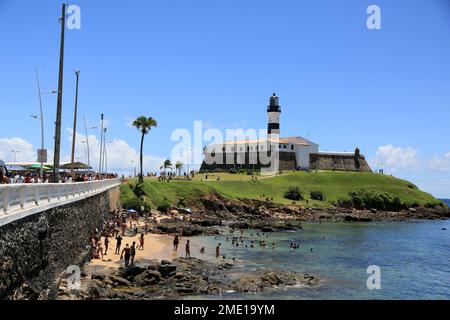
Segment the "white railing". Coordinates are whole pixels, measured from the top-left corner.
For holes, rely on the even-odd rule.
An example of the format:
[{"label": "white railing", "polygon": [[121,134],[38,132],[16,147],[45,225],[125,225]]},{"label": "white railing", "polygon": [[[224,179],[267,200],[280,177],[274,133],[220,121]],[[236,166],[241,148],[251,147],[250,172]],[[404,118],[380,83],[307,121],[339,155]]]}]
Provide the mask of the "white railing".
[{"label": "white railing", "polygon": [[121,179],[109,179],[89,182],[75,183],[45,184],[20,184],[0,185],[0,218],[18,213],[24,211],[32,209],[37,209],[46,207],[50,204],[54,207],[76,201],[105,191],[116,187],[120,185]]}]

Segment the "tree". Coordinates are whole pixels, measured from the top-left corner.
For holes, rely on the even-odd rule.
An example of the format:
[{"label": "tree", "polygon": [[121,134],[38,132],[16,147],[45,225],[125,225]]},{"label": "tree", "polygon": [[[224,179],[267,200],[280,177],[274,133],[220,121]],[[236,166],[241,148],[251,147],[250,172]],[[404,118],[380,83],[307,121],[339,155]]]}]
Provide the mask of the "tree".
[{"label": "tree", "polygon": [[164,171],[165,173],[167,168],[171,168],[172,166],[172,164],[170,160],[169,159],[165,161],[163,167],[164,167]]},{"label": "tree", "polygon": [[133,126],[135,127],[140,131],[142,135],[141,139],[140,158],[140,168],[139,183],[143,183],[144,181],[143,168],[143,153],[144,141],[145,135],[149,133],[153,127],[157,128],[158,124],[157,121],[151,117],[141,116],[140,116],[133,122]]},{"label": "tree", "polygon": [[183,163],[179,161],[176,163],[176,168],[178,171],[179,176],[181,176],[181,170],[183,166]]}]

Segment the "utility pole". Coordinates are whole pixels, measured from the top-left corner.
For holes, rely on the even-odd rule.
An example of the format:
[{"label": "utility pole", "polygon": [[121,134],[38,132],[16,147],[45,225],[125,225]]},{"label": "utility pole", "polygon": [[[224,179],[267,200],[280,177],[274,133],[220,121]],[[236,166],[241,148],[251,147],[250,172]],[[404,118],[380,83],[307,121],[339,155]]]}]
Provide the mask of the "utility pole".
[{"label": "utility pole", "polygon": [[[42,96],[40,86],[39,78],[38,74],[38,70],[36,68],[36,75],[38,90],[39,95],[40,111],[41,132],[41,152],[45,151],[44,150],[44,120],[43,115]],[[40,170],[40,176],[43,177],[43,159],[41,155]]]},{"label": "utility pole", "polygon": [[85,131],[86,137],[87,153],[87,157],[88,171],[90,171],[90,155],[89,138],[88,131],[87,127],[86,118],[87,117],[83,116],[84,120]]},{"label": "utility pole", "polygon": [[76,137],[77,123],[78,95],[79,79],[80,71],[75,71],[76,79],[76,94],[75,101],[74,120],[73,131],[72,144],[71,165],[71,174],[73,180],[74,178],[74,172],[75,152]]},{"label": "utility pole", "polygon": [[54,166],[53,170],[54,176],[53,178],[55,183],[59,183],[60,158],[61,136],[62,109],[63,87],[63,78],[64,56],[65,25],[66,21],[65,15],[66,13],[66,4],[62,4],[62,12],[60,20],[61,24],[61,33],[60,54],[59,75],[58,90],[57,109],[55,125],[55,136],[54,159]]},{"label": "utility pole", "polygon": [[107,128],[104,128],[103,141],[104,145],[103,146],[103,160],[104,162],[103,167],[104,173],[108,173],[107,155],[106,144],[106,140]]},{"label": "utility pole", "polygon": [[104,114],[101,114],[101,133],[100,150],[100,157],[99,170],[99,174],[103,173],[102,172],[102,164],[103,164],[102,160],[103,154],[103,142],[104,124]]}]

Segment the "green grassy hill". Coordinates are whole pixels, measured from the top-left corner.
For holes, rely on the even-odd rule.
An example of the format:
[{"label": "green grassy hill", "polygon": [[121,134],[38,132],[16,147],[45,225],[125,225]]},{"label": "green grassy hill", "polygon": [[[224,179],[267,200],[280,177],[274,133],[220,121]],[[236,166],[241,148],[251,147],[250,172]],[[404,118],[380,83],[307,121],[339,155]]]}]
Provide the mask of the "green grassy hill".
[{"label": "green grassy hill", "polygon": [[[190,199],[194,199],[208,192],[215,191],[227,198],[239,200],[245,198],[249,199],[266,200],[267,197],[272,198],[274,202],[284,204],[292,204],[292,200],[285,199],[284,194],[290,187],[298,187],[304,197],[304,201],[297,201],[296,204],[313,207],[330,207],[337,204],[339,200],[348,199],[350,193],[362,190],[374,195],[385,195],[391,198],[398,198],[401,203],[407,206],[432,206],[442,203],[431,195],[421,191],[412,183],[389,176],[368,173],[332,172],[316,172],[312,173],[296,172],[274,177],[258,177],[258,181],[253,181],[249,176],[237,174],[222,174],[210,175],[208,181],[202,181],[204,175],[199,176],[193,181],[181,181],[159,182],[154,179],[147,179],[141,188],[145,195],[146,203],[151,207],[157,207],[163,203],[182,206],[188,204]],[[122,200],[124,204],[135,201],[136,195],[131,191],[138,181],[132,180],[122,185]],[[326,201],[310,200],[311,191],[320,191],[325,195]],[[221,181],[215,181],[220,175]]]}]

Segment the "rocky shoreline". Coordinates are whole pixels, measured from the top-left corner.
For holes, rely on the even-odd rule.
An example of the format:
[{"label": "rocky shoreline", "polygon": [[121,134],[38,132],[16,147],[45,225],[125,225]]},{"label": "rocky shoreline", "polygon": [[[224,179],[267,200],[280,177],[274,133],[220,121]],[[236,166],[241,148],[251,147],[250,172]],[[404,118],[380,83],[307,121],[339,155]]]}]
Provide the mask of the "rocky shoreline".
[{"label": "rocky shoreline", "polygon": [[[396,212],[372,210],[361,210],[341,208],[305,208],[294,205],[282,205],[264,201],[243,199],[239,201],[234,201],[226,199],[217,194],[209,194],[197,200],[198,204],[188,215],[182,210],[181,212],[176,209],[171,211],[172,218],[163,219],[157,224],[151,224],[150,228],[153,233],[166,234],[175,234],[182,228],[184,236],[213,235],[219,234],[215,227],[226,225],[236,229],[258,229],[264,232],[274,232],[301,229],[301,223],[309,221],[327,222],[360,222],[383,221],[430,220],[450,219],[450,208],[439,206],[431,208],[418,207]],[[176,218],[181,216],[182,219]]]},{"label": "rocky shoreline", "polygon": [[62,277],[58,286],[58,300],[146,300],[179,299],[186,297],[198,295],[219,295],[232,292],[249,293],[269,292],[292,287],[315,288],[319,286],[321,282],[316,276],[284,271],[267,269],[259,270],[250,273],[239,270],[229,263],[214,263],[194,258],[179,258],[172,261],[149,261],[106,273],[93,274],[89,276],[84,273],[82,274],[80,290],[69,290],[67,283],[67,274]]},{"label": "rocky shoreline", "polygon": [[[178,258],[172,261],[143,260],[130,267],[91,273],[82,272],[81,289],[73,293],[67,286],[67,275],[62,276],[58,284],[58,299],[106,300],[151,299],[181,299],[185,297],[207,295],[218,295],[231,292],[248,293],[269,292],[294,286],[308,288],[315,288],[321,285],[322,280],[317,276],[270,269],[243,271],[225,260],[210,262],[194,258]],[[197,200],[198,206],[189,210],[174,208],[168,212],[152,211],[149,217],[144,217],[147,230],[144,230],[142,225],[136,229],[128,229],[124,236],[133,237],[146,231],[153,234],[171,235],[180,234],[184,237],[219,235],[226,226],[230,231],[251,229],[260,230],[265,233],[302,229],[302,222],[311,221],[349,222],[398,221],[429,219],[448,219],[450,215],[449,209],[445,207],[423,208],[414,208],[398,212],[388,212],[372,210],[359,210],[338,208],[328,209],[303,208],[295,205],[289,206],[254,200],[231,201],[214,193]]]}]

